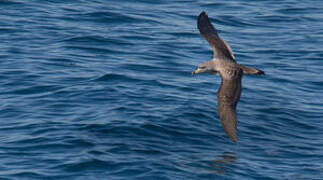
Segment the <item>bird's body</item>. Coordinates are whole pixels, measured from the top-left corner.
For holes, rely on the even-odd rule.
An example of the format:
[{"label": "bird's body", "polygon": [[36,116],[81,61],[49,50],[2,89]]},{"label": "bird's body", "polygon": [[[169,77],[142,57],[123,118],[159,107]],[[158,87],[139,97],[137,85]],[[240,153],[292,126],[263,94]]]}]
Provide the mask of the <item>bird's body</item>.
[{"label": "bird's body", "polygon": [[223,40],[219,37],[215,28],[214,28],[205,12],[202,12],[198,18],[198,28],[201,34],[209,43],[213,49],[213,55],[214,53],[213,60],[202,63],[197,70],[192,73],[195,74],[205,72],[215,74],[219,74],[222,80],[221,85],[218,91],[218,111],[221,122],[225,132],[234,142],[237,142],[237,122],[236,107],[238,102],[240,98],[242,87],[241,81],[244,74],[264,74],[264,72],[260,70],[252,68],[236,63],[235,58],[231,49],[229,45]]}]

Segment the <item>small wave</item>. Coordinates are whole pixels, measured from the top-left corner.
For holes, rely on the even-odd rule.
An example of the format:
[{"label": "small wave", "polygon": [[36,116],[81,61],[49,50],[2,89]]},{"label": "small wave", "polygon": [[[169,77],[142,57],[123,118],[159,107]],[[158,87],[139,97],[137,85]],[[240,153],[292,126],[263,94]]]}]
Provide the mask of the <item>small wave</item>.
[{"label": "small wave", "polygon": [[125,75],[117,74],[106,74],[94,80],[95,81],[137,81],[138,79]]}]

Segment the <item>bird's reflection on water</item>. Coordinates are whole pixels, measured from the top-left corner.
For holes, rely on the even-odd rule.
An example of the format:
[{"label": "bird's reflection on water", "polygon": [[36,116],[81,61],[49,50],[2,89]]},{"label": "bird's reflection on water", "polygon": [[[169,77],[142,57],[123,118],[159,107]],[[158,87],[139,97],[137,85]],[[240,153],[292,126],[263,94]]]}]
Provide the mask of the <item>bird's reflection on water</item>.
[{"label": "bird's reflection on water", "polygon": [[210,166],[215,168],[216,175],[217,174],[226,174],[229,169],[230,169],[231,165],[235,164],[236,160],[236,156],[234,152],[224,152],[223,154],[219,156],[214,160],[213,159],[213,163],[210,163]]},{"label": "bird's reflection on water", "polygon": [[224,153],[216,157],[215,159],[207,161],[204,161],[202,165],[203,169],[207,170],[209,172],[219,175],[223,175],[229,173],[229,172],[232,168],[232,167],[236,162],[236,154],[233,152],[224,152]]}]

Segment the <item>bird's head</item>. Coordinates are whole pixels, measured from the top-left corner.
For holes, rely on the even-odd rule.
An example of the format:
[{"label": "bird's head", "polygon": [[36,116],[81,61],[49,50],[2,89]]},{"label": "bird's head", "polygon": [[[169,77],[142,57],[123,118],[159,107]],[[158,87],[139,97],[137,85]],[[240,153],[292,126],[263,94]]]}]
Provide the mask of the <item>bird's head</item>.
[{"label": "bird's head", "polygon": [[194,74],[205,73],[216,73],[216,71],[214,67],[215,67],[214,64],[214,62],[212,61],[209,61],[205,62],[199,65],[199,66],[196,70],[192,72],[193,76]]}]

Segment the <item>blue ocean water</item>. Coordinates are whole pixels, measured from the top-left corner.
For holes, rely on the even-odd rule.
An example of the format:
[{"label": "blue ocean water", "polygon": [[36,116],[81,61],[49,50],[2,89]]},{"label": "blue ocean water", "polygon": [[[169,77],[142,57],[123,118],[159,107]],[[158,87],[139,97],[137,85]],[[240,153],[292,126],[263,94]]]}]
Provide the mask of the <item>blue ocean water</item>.
[{"label": "blue ocean water", "polygon": [[[210,179],[323,179],[323,62],[323,1],[310,0],[306,1],[288,0],[245,1],[179,0],[172,1],[124,0],[59,1],[47,0],[0,0],[0,179]],[[208,44],[200,35],[196,25],[196,18],[202,10],[207,12],[222,38],[229,43],[239,63],[265,70],[266,76],[244,76],[243,81],[243,91],[238,107],[238,121],[239,143],[233,144],[225,134],[218,117],[216,94],[220,84],[219,76],[206,75],[192,76],[191,72],[201,63],[212,58],[212,53]]]}]

